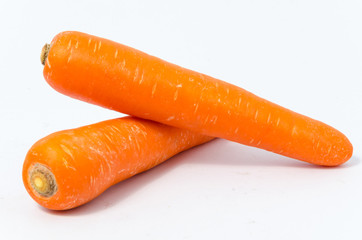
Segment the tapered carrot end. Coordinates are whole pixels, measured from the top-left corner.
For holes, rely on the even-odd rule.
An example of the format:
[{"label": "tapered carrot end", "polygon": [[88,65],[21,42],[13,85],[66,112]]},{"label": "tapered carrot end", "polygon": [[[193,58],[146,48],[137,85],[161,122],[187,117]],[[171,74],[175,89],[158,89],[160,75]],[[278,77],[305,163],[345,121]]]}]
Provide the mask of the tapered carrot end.
[{"label": "tapered carrot end", "polygon": [[345,136],[341,133],[340,133],[342,136],[338,144],[334,145],[337,147],[332,148],[332,152],[331,150],[328,155],[324,160],[323,164],[319,164],[321,165],[330,166],[338,166],[348,161],[352,157],[353,153],[353,147],[351,143],[346,136]]},{"label": "tapered carrot end", "polygon": [[351,143],[350,143],[348,139],[346,139],[346,142],[344,147],[341,152],[341,163],[339,164],[342,164],[346,162],[351,159],[351,158],[353,154],[353,147]]}]

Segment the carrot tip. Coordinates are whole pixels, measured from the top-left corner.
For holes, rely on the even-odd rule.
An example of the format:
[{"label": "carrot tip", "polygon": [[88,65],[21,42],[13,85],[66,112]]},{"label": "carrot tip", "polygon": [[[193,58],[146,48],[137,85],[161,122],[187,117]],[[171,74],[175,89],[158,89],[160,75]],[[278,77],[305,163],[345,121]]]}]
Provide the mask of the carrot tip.
[{"label": "carrot tip", "polygon": [[52,172],[44,165],[37,163],[36,163],[29,169],[28,174],[28,180],[32,189],[38,194],[43,197],[50,197],[54,195],[57,191],[57,186],[55,178]]},{"label": "carrot tip", "polygon": [[41,53],[40,58],[42,65],[45,65],[45,62],[47,58],[50,48],[50,44],[46,43],[43,47]]}]

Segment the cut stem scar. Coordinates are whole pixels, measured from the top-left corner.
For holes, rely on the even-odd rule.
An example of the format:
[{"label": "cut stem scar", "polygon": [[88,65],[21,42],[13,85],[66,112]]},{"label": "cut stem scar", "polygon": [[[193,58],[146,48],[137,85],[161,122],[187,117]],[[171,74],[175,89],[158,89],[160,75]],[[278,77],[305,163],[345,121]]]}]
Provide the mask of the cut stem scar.
[{"label": "cut stem scar", "polygon": [[57,186],[55,178],[52,172],[44,165],[37,163],[36,163],[29,169],[28,174],[29,177],[28,180],[33,190],[38,194],[43,197],[50,197],[56,193],[57,191]]},{"label": "cut stem scar", "polygon": [[41,53],[40,58],[42,65],[45,65],[46,59],[47,59],[50,48],[50,44],[46,43],[43,47]]}]

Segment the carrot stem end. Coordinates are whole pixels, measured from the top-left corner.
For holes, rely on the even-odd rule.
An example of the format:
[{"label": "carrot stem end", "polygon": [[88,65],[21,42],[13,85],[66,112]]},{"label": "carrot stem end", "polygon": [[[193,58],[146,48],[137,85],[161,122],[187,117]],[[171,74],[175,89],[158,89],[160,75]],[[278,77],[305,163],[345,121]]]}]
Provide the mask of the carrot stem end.
[{"label": "carrot stem end", "polygon": [[28,174],[29,178],[28,180],[33,191],[43,197],[50,197],[54,195],[57,191],[57,186],[55,178],[52,172],[45,166],[41,164],[38,163],[29,169],[29,173]]},{"label": "carrot stem end", "polygon": [[45,65],[46,59],[47,59],[50,48],[50,44],[46,43],[43,47],[41,53],[40,58],[42,65]]}]

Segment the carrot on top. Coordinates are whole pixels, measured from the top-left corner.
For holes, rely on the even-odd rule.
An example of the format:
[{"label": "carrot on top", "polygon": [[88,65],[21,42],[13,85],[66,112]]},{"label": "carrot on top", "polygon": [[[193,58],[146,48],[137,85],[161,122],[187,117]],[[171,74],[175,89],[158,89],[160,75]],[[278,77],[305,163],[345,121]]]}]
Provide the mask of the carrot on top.
[{"label": "carrot on top", "polygon": [[71,97],[135,116],[160,122],[171,126],[193,130],[206,135],[223,138],[243,144],[260,148],[293,158],[319,165],[332,166],[342,164],[352,156],[353,147],[345,135],[328,125],[280,106],[257,96],[241,88],[228,83],[194,71],[183,68],[124,45],[105,39],[83,33],[70,31],[58,34],[44,52],[43,56],[44,68],[44,77],[51,86],[58,91]]}]

